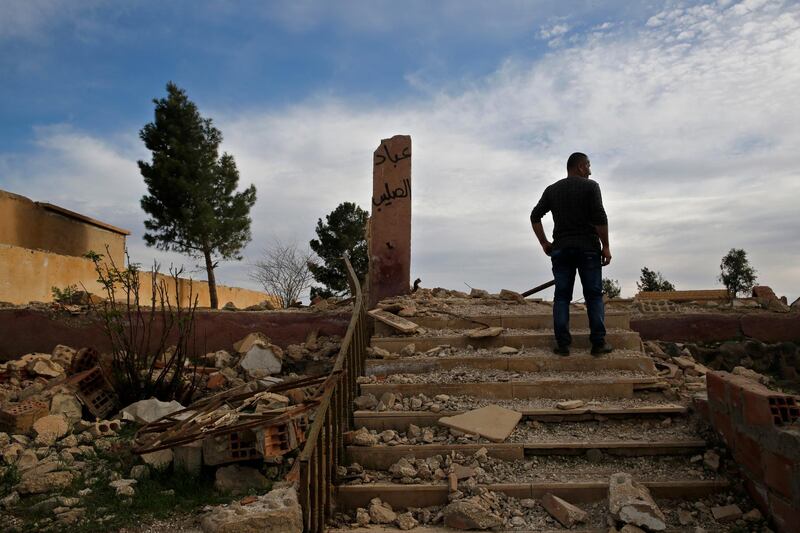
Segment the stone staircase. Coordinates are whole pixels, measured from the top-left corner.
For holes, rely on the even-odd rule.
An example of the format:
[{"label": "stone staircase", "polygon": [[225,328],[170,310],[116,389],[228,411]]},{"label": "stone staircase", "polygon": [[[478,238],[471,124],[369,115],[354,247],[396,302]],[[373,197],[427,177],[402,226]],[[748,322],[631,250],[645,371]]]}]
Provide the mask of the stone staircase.
[{"label": "stone staircase", "polygon": [[[707,448],[702,425],[693,418],[687,397],[667,399],[664,392],[667,388],[650,356],[645,355],[639,334],[630,330],[628,313],[607,313],[608,340],[616,348],[613,353],[597,357],[590,355],[586,313],[576,309],[571,316],[573,338],[572,355],[564,357],[552,353],[552,316],[548,313],[465,316],[406,316],[421,328],[413,335],[402,335],[377,320],[371,343],[374,352],[384,356],[369,358],[354,411],[355,427],[371,431],[367,439],[345,438],[347,472],[341,471],[336,500],[342,531],[396,531],[395,524],[366,524],[361,510],[362,528],[352,529],[359,508],[368,509],[374,497],[389,504],[398,515],[410,509],[417,522],[416,531],[450,531],[436,515],[454,498],[490,491],[497,502],[503,530],[534,531],[564,530],[538,503],[548,492],[578,506],[588,513],[588,519],[572,531],[608,531],[608,487],[611,474],[625,471],[647,487],[666,516],[668,531],[728,530],[712,520],[708,506],[731,501],[731,483],[721,471],[704,465],[703,455]],[[523,416],[509,437],[500,443],[450,430],[438,424],[439,417],[455,415],[492,404],[515,410]],[[498,336],[471,339],[469,330],[482,327],[475,322],[505,328]],[[583,406],[566,410],[556,406],[567,400],[583,400]],[[458,485],[449,473],[458,471]]]}]

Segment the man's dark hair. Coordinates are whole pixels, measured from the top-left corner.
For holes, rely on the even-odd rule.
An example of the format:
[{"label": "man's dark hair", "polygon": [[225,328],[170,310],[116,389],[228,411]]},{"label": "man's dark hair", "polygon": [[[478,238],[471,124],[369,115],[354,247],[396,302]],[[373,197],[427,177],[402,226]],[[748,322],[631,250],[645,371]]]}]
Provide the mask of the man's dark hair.
[{"label": "man's dark hair", "polygon": [[579,165],[588,159],[588,157],[585,153],[575,152],[570,155],[567,161],[567,170],[571,170],[576,169],[578,165]]}]

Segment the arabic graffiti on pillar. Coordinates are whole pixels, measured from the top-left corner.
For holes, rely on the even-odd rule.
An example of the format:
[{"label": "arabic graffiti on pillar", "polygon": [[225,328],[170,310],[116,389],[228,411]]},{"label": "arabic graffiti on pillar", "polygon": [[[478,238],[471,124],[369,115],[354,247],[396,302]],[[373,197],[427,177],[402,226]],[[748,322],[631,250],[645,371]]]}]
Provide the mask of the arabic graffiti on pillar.
[{"label": "arabic graffiti on pillar", "polygon": [[375,166],[379,166],[383,164],[388,160],[396,167],[398,162],[402,160],[407,159],[411,157],[410,150],[410,146],[404,147],[400,154],[390,154],[388,148],[386,144],[382,145],[385,155],[381,154],[375,154]]},{"label": "arabic graffiti on pillar", "polygon": [[407,178],[403,178],[403,187],[399,187],[392,190],[389,189],[389,183],[384,182],[384,192],[382,192],[378,202],[373,197],[372,201],[373,205],[381,212],[382,207],[390,206],[394,200],[409,197],[411,192],[410,180]]}]

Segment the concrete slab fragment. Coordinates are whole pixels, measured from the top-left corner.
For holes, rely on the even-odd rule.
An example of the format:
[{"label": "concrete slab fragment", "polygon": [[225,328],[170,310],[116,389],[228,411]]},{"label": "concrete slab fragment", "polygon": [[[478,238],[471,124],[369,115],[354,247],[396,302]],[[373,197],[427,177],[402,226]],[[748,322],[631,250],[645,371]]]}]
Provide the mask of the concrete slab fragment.
[{"label": "concrete slab fragment", "polygon": [[521,413],[495,405],[491,405],[467,412],[463,414],[439,419],[439,423],[444,426],[471,434],[478,434],[494,442],[502,442],[506,440],[522,417]]},{"label": "concrete slab fragment", "polygon": [[404,318],[380,309],[368,310],[368,314],[372,317],[382,322],[403,333],[412,333],[418,330],[418,325]]}]

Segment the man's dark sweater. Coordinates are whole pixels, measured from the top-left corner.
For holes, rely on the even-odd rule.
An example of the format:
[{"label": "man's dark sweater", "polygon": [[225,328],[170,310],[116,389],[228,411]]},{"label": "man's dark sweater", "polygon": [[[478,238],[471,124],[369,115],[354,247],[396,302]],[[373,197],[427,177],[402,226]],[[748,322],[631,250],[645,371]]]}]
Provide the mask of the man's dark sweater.
[{"label": "man's dark sweater", "polygon": [[602,248],[594,226],[603,226],[608,224],[607,217],[603,206],[601,192],[598,183],[591,179],[573,176],[569,176],[554,183],[547,187],[538,203],[531,212],[531,223],[539,223],[547,211],[552,211],[554,220],[553,241],[553,249],[570,248],[598,251]]}]

